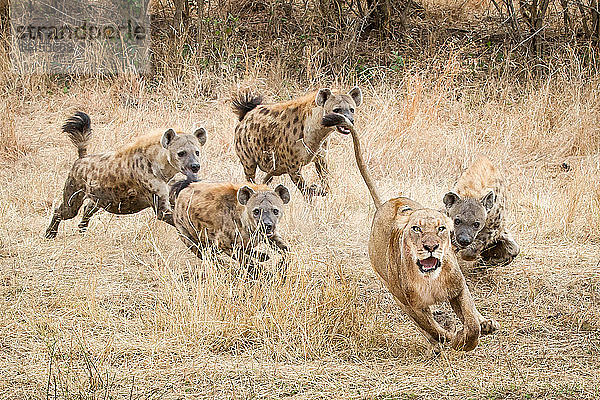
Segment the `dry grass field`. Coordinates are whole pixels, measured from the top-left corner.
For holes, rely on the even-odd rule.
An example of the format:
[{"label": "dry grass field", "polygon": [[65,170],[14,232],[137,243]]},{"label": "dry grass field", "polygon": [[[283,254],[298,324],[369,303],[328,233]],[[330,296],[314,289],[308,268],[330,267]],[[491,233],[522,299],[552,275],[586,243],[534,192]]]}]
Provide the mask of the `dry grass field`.
[{"label": "dry grass field", "polygon": [[[292,249],[289,279],[249,282],[236,264],[216,255],[201,262],[185,249],[173,228],[157,220],[149,210],[127,217],[98,212],[85,235],[77,232],[78,218],[63,224],[55,241],[42,238],[76,152],[59,127],[77,109],[91,115],[94,132],[90,153],[113,149],[148,131],[176,126],[189,130],[201,123],[209,132],[200,175],[205,179],[241,181],[244,177],[232,145],[235,118],[229,107],[230,96],[242,87],[251,87],[272,101],[286,99],[326,84],[347,91],[356,81],[314,82],[311,88],[256,67],[242,79],[219,79],[196,72],[183,82],[154,85],[142,78],[88,79],[65,82],[39,77],[3,76],[0,112],[0,399],[415,399],[420,398],[467,399],[598,399],[600,390],[600,78],[577,73],[557,73],[534,83],[516,83],[509,77],[469,83],[457,78],[459,66],[451,56],[434,72],[415,69],[393,79],[375,79],[362,86],[366,98],[356,117],[366,158],[380,192],[386,200],[401,193],[432,207],[441,208],[443,195],[478,154],[488,155],[503,171],[508,182],[508,221],[522,252],[510,266],[464,272],[480,312],[499,320],[501,331],[483,338],[475,350],[466,354],[447,349],[437,357],[429,352],[425,340],[395,303],[369,266],[367,243],[374,207],[354,162],[350,138],[333,133],[328,158],[332,172],[332,193],[307,204],[286,176],[274,180],[291,188],[293,197],[280,226]],[[311,166],[303,171],[310,182],[317,178]]]}]

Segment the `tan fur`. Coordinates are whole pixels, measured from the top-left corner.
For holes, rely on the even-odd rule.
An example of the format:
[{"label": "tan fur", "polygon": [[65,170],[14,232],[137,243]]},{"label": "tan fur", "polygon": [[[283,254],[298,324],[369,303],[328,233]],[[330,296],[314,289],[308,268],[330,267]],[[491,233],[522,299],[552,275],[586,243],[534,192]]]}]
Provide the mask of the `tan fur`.
[{"label": "tan fur", "polygon": [[[289,201],[289,194],[282,184],[274,191],[265,185],[199,182],[191,184],[182,190],[176,197],[173,213],[174,223],[180,234],[182,239],[198,257],[202,257],[202,249],[212,245],[234,258],[243,261],[250,271],[254,273],[256,268],[253,261],[253,257],[263,262],[268,256],[255,250],[257,244],[264,241],[281,252],[287,252],[288,247],[275,229],[272,236],[268,237],[262,232],[253,217],[252,210],[259,207],[262,211],[261,216],[276,208],[281,216],[284,202]],[[244,205],[239,202],[238,193],[242,187],[249,187],[255,192]],[[278,188],[284,188],[288,197],[283,200],[277,192]]]},{"label": "tan fur", "polygon": [[465,171],[457,181],[455,186],[455,190],[459,195],[467,197],[480,198],[484,196],[490,189],[498,188],[504,185],[503,180],[498,170],[486,156],[479,156],[470,168]]},{"label": "tan fur", "polygon": [[349,130],[352,137],[355,157],[358,169],[368,189],[377,210],[383,204],[378,193],[369,171],[362,155],[362,150],[358,134],[355,129],[353,124],[349,122],[345,117],[342,122],[336,126],[342,126]]},{"label": "tan fur", "polygon": [[[438,211],[423,208],[416,202],[402,197],[387,201],[377,211],[374,217],[369,244],[369,255],[372,266],[403,309],[411,318],[433,346],[448,342],[455,349],[468,351],[476,347],[480,334],[490,333],[498,329],[498,325],[494,320],[485,320],[477,310],[451,247],[450,236],[452,221]],[[457,333],[447,331],[434,320],[430,306],[448,301],[463,324],[463,329]],[[439,261],[437,269],[431,272],[421,272],[416,262],[426,258],[433,254]],[[421,234],[412,230],[415,226],[422,230]],[[426,250],[426,245],[429,249],[436,247],[432,253]]]},{"label": "tan fur", "polygon": [[[253,103],[242,96],[234,101],[234,108],[241,119],[235,130],[235,148],[248,181],[255,182],[256,167],[267,173],[262,183],[268,184],[274,176],[288,174],[294,183],[307,198],[317,195],[326,195],[329,189],[328,178],[329,173],[325,159],[327,148],[326,138],[337,129],[333,127],[324,127],[321,123],[323,116],[335,109],[345,113],[352,119],[355,108],[360,104],[362,97],[360,89],[355,88],[348,94],[333,94],[328,88],[312,92],[294,100],[273,104],[261,104],[259,100]],[[321,187],[306,184],[300,172],[303,166],[315,162],[315,167],[321,183]]]},{"label": "tan fur", "polygon": [[[91,155],[87,155],[86,147],[90,132],[89,117],[81,112],[66,122],[63,130],[69,135],[79,150],[79,159],[74,162],[64,187],[62,203],[56,208],[51,222],[46,232],[46,237],[52,238],[56,236],[60,222],[75,217],[85,200],[89,200],[85,208],[79,227],[81,231],[85,231],[93,214],[102,209],[115,214],[131,214],[149,207],[154,207],[158,218],[172,224],[171,207],[169,203],[167,182],[178,172],[195,173],[200,166],[198,156],[200,147],[206,141],[206,132],[202,127],[193,134],[177,133],[170,129],[161,135],[154,134],[143,136],[115,151]],[[84,124],[81,116],[88,118],[88,125]]]}]

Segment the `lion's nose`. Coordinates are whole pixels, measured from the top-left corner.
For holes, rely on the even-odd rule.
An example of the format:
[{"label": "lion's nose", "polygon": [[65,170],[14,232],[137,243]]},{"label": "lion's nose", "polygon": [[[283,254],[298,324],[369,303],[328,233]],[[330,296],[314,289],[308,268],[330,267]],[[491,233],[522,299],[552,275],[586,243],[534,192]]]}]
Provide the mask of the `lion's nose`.
[{"label": "lion's nose", "polygon": [[439,244],[435,243],[437,244],[423,244],[424,249],[432,253],[433,252],[437,249],[438,249],[439,245]]}]

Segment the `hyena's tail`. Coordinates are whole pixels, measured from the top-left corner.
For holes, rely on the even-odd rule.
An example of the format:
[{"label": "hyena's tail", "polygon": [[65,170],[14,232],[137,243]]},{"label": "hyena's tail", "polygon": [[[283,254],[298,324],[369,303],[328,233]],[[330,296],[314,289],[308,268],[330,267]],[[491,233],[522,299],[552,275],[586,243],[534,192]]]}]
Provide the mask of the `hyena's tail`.
[{"label": "hyena's tail", "polygon": [[241,93],[234,98],[232,102],[232,107],[239,119],[239,121],[242,121],[246,114],[255,108],[263,102],[263,98],[259,95],[255,95],[249,92]]},{"label": "hyena's tail", "polygon": [[85,157],[87,153],[87,146],[91,136],[91,122],[90,118],[86,113],[78,111],[75,115],[69,118],[62,127],[62,131],[67,134],[70,139],[77,148],[79,158]]}]

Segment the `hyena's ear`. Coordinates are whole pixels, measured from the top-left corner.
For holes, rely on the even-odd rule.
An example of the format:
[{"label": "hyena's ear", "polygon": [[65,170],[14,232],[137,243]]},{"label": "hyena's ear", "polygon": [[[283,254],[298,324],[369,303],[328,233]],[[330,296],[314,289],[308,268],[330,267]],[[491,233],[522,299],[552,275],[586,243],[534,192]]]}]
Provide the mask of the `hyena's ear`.
[{"label": "hyena's ear", "polygon": [[361,89],[357,86],[356,86],[348,93],[352,98],[357,106],[360,106],[362,103],[362,93]]},{"label": "hyena's ear", "polygon": [[495,192],[492,190],[484,196],[482,197],[481,202],[486,210],[487,211],[489,212],[492,208],[496,200]]},{"label": "hyena's ear", "polygon": [[327,88],[324,88],[319,90],[316,96],[315,101],[316,105],[322,107],[325,103],[327,100],[332,94],[331,90]]},{"label": "hyena's ear", "polygon": [[176,135],[175,131],[173,129],[169,129],[162,135],[161,139],[161,143],[162,147],[166,149],[169,146]]},{"label": "hyena's ear", "polygon": [[290,199],[290,194],[288,190],[284,185],[280,184],[274,189],[274,191],[281,199],[283,203],[284,204],[285,204],[289,203]]},{"label": "hyena's ear", "polygon": [[246,205],[250,198],[255,192],[253,189],[248,186],[244,186],[239,189],[238,188],[237,197],[238,202],[242,205]]},{"label": "hyena's ear", "polygon": [[449,192],[447,193],[446,193],[443,199],[443,201],[447,209],[450,209],[456,202],[460,200],[460,199],[459,195],[453,192]]},{"label": "hyena's ear", "polygon": [[207,140],[207,132],[205,128],[201,127],[200,127],[194,132],[194,136],[196,136],[202,146],[205,145],[205,144]]}]

